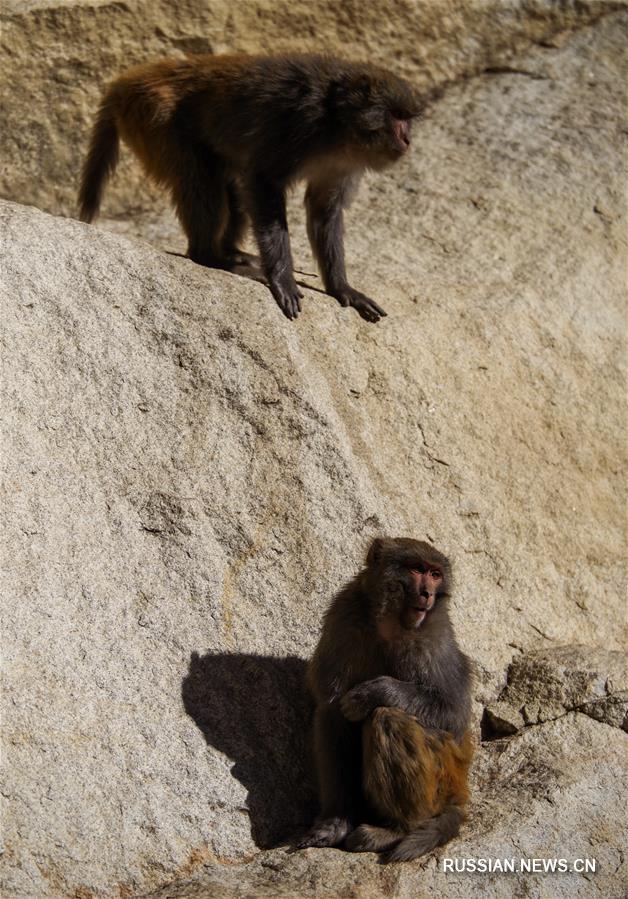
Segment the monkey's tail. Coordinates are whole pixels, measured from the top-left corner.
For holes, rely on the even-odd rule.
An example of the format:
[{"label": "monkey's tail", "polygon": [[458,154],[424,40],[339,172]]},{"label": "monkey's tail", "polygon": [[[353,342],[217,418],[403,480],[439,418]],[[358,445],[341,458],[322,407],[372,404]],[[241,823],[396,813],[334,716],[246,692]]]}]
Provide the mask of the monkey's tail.
[{"label": "monkey's tail", "polygon": [[438,846],[443,845],[458,834],[461,824],[466,816],[460,807],[454,805],[450,805],[445,807],[440,814],[427,820],[406,836],[393,848],[385,856],[385,862],[406,861],[411,860],[426,854]]},{"label": "monkey's tail", "polygon": [[114,114],[110,104],[106,98],[101,105],[92,132],[88,153],[83,166],[79,194],[79,218],[85,222],[91,222],[98,212],[105,184],[116,168],[119,156],[119,137]]}]

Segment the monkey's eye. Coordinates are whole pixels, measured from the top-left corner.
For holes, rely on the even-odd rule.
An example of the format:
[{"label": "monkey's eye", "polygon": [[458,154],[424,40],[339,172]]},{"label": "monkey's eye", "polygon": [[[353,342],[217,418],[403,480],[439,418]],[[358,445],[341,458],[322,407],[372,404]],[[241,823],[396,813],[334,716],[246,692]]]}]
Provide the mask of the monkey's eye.
[{"label": "monkey's eye", "polygon": [[430,571],[430,573],[433,578],[438,580],[442,578],[442,576],[441,572],[435,569],[434,569]]}]

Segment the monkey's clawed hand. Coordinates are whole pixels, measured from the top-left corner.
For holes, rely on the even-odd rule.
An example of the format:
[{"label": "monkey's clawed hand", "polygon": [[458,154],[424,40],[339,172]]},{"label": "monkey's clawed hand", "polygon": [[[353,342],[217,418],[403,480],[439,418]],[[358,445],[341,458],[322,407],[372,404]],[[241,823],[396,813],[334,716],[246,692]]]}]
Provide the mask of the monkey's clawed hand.
[{"label": "monkey's clawed hand", "polygon": [[339,289],[330,291],[330,293],[343,307],[347,307],[351,306],[357,310],[361,317],[370,322],[376,323],[388,314],[382,308],[367,296],[347,285]]},{"label": "monkey's clawed hand", "polygon": [[297,286],[291,274],[279,278],[275,277],[269,280],[269,286],[274,297],[279,306],[287,317],[292,320],[296,318],[301,310],[301,300],[303,295]]},{"label": "monkey's clawed hand", "polygon": [[390,704],[387,687],[390,678],[383,676],[359,684],[344,694],[340,701],[340,708],[342,713],[349,721],[356,722],[363,720],[378,706],[386,706]]},{"label": "monkey's clawed hand", "polygon": [[309,847],[326,847],[339,845],[344,839],[352,827],[347,819],[340,817],[333,817],[325,819],[318,820],[300,841],[296,844],[296,848],[301,849]]}]

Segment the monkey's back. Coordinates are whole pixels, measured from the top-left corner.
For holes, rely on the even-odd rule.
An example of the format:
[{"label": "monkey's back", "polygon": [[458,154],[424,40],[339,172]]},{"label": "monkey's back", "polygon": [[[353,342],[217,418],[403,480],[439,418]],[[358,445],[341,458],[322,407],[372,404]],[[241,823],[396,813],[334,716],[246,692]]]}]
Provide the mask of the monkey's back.
[{"label": "monkey's back", "polygon": [[[252,56],[244,54],[196,55],[180,59],[164,59],[134,67],[121,74],[108,88],[103,101],[114,117],[121,136],[150,168],[150,157],[159,141],[170,142],[177,138],[202,142],[241,169],[254,159],[263,165],[265,157],[276,159],[278,145],[284,149],[286,158],[306,158],[332,150],[339,141],[343,123],[331,120],[327,102],[331,86],[340,79],[368,75],[371,79],[394,80],[394,76],[368,64],[354,63],[323,55],[295,54],[276,56]],[[400,95],[404,96],[405,84],[399,80]]]}]

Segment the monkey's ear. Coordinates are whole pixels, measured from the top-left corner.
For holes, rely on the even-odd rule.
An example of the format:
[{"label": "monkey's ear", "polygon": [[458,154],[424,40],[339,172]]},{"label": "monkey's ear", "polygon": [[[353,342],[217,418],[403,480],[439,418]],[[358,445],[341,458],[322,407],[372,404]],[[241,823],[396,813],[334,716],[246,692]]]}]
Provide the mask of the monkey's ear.
[{"label": "monkey's ear", "polygon": [[367,566],[378,564],[382,557],[385,548],[387,544],[386,538],[375,538],[372,543],[367,553],[366,562]]}]

